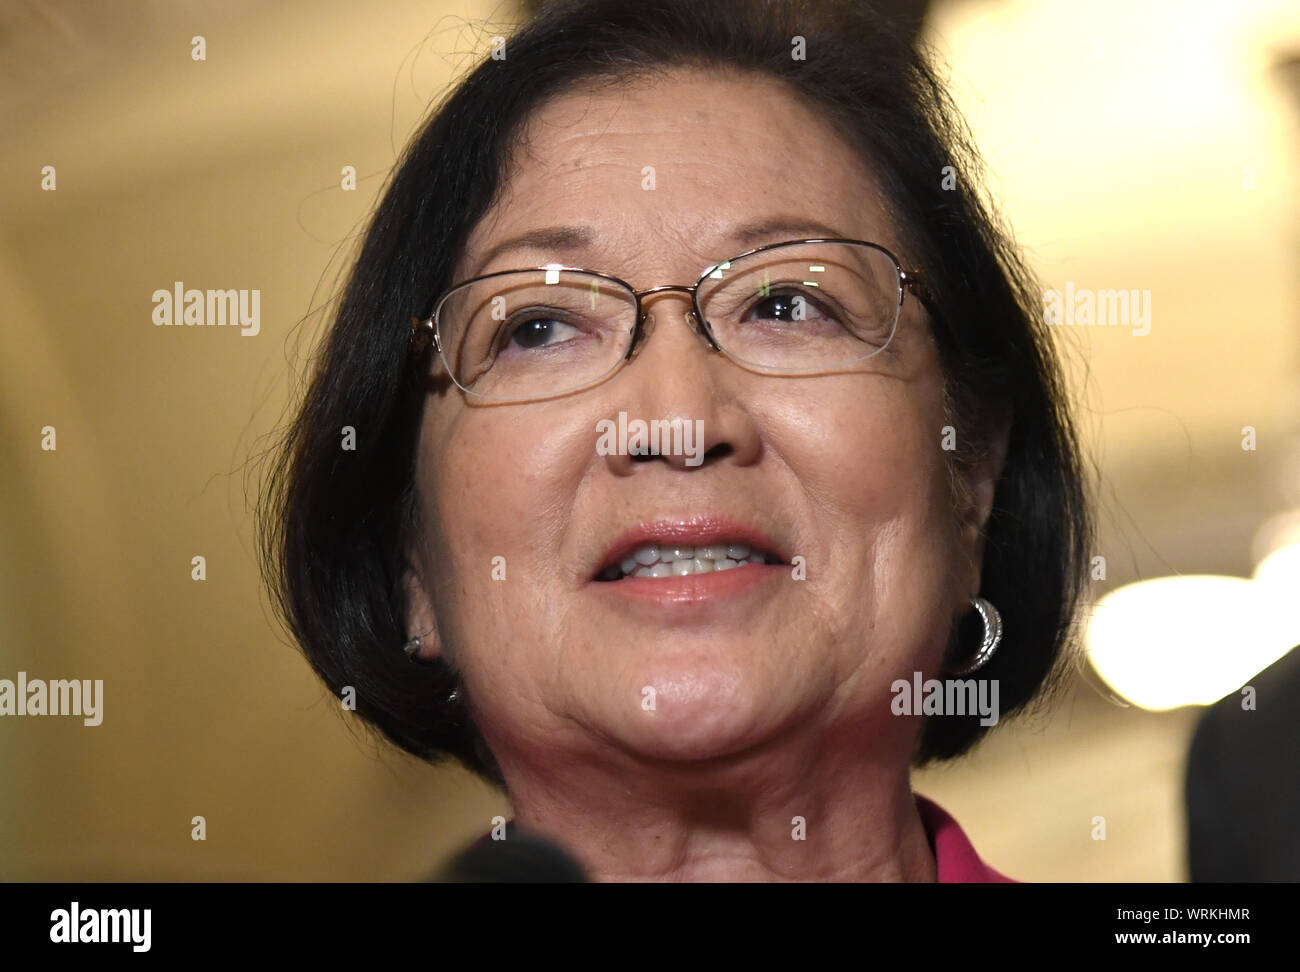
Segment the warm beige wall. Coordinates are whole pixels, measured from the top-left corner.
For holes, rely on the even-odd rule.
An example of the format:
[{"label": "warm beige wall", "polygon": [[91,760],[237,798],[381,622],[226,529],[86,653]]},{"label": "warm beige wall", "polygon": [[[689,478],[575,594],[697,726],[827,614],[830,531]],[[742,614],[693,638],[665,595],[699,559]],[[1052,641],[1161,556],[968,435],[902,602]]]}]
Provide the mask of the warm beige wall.
[{"label": "warm beige wall", "polygon": [[[0,877],[30,879],[381,879],[420,877],[461,841],[481,831],[504,802],[457,770],[439,774],[349,732],[330,697],[272,626],[256,568],[249,508],[263,436],[280,420],[291,389],[288,360],[309,345],[320,318],[296,326],[333,283],[320,275],[368,209],[422,98],[393,91],[399,64],[438,20],[413,3],[392,5],[381,28],[351,6],[290,5],[305,22],[295,33],[244,11],[169,19],[170,37],[102,53],[103,75],[31,97],[17,127],[5,129],[4,247],[0,251],[0,396],[3,431],[0,677],[104,679],[104,721],[94,728],[66,718],[13,718],[0,721],[6,768],[0,799]],[[151,323],[152,293],[179,280],[191,287],[261,289],[261,333],[245,337],[232,328],[157,328]],[[451,74],[437,54],[469,45],[454,31],[426,42],[415,80],[435,93]],[[209,39],[206,64],[189,60],[189,37],[201,31]],[[57,190],[39,191],[40,164],[57,167]],[[339,169],[357,166],[358,191],[339,190]],[[57,429],[57,452],[38,448],[45,424]],[[207,817],[207,841],[190,840],[194,815]],[[190,579],[195,554],[207,558],[207,580]],[[488,5],[464,4],[461,12],[482,17]],[[342,71],[336,58],[349,49],[356,55]]]}]

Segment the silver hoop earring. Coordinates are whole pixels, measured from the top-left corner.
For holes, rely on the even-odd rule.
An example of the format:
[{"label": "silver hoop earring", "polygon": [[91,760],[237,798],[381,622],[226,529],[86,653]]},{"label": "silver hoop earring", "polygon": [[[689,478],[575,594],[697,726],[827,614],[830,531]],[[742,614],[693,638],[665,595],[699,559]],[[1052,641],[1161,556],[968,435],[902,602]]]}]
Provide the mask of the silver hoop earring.
[{"label": "silver hoop earring", "polygon": [[955,672],[956,676],[968,675],[985,666],[994,654],[1002,638],[1003,628],[1001,616],[992,603],[983,598],[973,598],[970,603],[981,616],[984,627],[984,635],[979,648],[968,665]]}]

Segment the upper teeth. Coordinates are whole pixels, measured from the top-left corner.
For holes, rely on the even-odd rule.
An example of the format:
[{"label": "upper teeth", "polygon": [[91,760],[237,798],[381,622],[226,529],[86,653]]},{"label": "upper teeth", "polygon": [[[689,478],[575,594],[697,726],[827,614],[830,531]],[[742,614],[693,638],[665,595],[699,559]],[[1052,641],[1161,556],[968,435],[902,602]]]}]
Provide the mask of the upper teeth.
[{"label": "upper teeth", "polygon": [[762,564],[765,559],[763,553],[753,552],[746,544],[732,543],[696,547],[649,544],[635,550],[621,561],[619,566],[624,575],[643,577],[683,576],[698,573],[731,569],[746,563]]}]

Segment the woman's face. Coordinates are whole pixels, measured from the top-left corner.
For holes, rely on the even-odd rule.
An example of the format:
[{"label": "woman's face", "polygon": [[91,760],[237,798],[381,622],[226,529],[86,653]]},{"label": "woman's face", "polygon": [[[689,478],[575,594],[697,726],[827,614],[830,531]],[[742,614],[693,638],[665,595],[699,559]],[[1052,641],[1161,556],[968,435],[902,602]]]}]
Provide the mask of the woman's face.
[{"label": "woman's face", "polygon": [[[584,761],[696,760],[738,753],[800,731],[823,741],[837,731],[904,767],[920,723],[890,714],[890,683],[918,671],[935,677],[951,623],[978,591],[978,528],[991,501],[991,485],[971,480],[975,508],[955,511],[943,445],[942,376],[924,308],[909,294],[890,348],[844,374],[781,378],[747,371],[711,349],[687,326],[688,295],[669,291],[646,300],[655,328],[638,355],[604,382],[577,394],[528,404],[472,405],[455,386],[427,398],[416,471],[426,533],[416,537],[409,631],[423,635],[427,653],[445,652],[459,666],[473,715],[511,785],[525,775]],[[871,173],[828,125],[777,83],[682,73],[622,90],[594,89],[555,100],[533,117],[498,206],[473,232],[454,279],[554,262],[612,273],[639,289],[695,282],[705,267],[758,245],[803,237],[834,236],[878,241],[912,265]],[[756,533],[786,563],[802,557],[804,578],[791,566],[750,565],[694,585],[671,578],[606,582],[595,577],[639,526],[643,543],[662,533],[666,545],[696,546]],[[601,454],[599,422],[636,419],[703,421],[703,458]],[[509,248],[483,263],[488,250],[523,233],[563,225],[591,230],[590,246]],[[763,220],[789,224],[758,237],[738,238],[735,228]]]}]

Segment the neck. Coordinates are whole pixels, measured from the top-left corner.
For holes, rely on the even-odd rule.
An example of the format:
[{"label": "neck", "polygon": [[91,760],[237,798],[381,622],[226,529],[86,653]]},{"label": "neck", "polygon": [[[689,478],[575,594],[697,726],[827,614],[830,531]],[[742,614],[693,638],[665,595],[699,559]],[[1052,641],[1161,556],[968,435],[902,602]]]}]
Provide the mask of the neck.
[{"label": "neck", "polygon": [[820,737],[707,760],[654,760],[621,752],[611,759],[609,751],[560,760],[554,748],[534,765],[501,759],[519,827],[551,837],[576,857],[593,881],[718,882],[806,881],[833,882],[935,882],[936,864],[912,794],[905,756],[847,751]]}]

